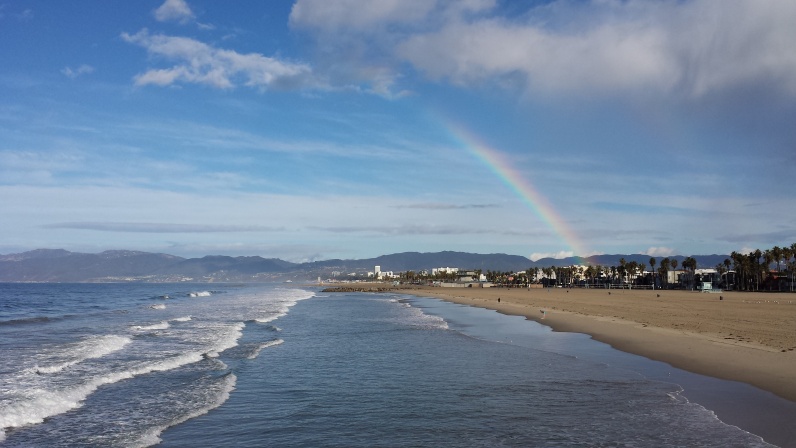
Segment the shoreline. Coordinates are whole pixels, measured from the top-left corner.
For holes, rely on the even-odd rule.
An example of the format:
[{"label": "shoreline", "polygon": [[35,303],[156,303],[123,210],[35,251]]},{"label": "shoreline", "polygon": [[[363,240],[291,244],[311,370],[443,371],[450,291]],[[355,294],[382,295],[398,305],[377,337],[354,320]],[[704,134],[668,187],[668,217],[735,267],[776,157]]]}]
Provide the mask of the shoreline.
[{"label": "shoreline", "polygon": [[712,377],[746,383],[790,401],[796,403],[796,293],[763,293],[727,292],[716,294],[674,290],[625,290],[542,288],[521,289],[491,288],[448,288],[417,286],[380,287],[377,292],[391,292],[442,299],[450,302],[494,310],[503,314],[523,316],[561,332],[584,333],[619,350],[666,363],[683,370]]}]

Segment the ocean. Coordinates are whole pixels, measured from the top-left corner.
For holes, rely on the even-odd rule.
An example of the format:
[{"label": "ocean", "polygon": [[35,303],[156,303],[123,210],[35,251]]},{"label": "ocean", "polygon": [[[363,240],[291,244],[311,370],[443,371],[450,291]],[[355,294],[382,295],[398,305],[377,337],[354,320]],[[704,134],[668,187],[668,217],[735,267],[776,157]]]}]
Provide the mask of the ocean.
[{"label": "ocean", "polygon": [[726,396],[750,397],[749,406],[793,412],[792,405],[743,385],[692,375],[640,357],[619,352],[584,335],[552,332],[548,327],[523,319],[435,300],[391,294],[331,293],[284,284],[0,284],[0,447],[116,446],[365,447],[533,447],[538,446],[627,447],[774,447],[754,433],[754,420],[729,411],[725,419],[704,403],[727,409]]}]

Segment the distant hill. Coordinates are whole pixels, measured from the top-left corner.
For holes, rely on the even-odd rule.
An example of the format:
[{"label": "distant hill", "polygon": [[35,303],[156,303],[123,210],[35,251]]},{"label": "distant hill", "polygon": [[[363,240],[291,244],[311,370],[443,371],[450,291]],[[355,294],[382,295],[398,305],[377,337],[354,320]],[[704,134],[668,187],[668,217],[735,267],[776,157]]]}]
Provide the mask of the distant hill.
[{"label": "distant hill", "polygon": [[96,278],[142,276],[167,268],[185,259],[171,255],[131,251],[106,251],[98,254],[74,253],[59,249],[54,250],[40,249],[24,253],[0,256],[0,281],[11,282],[33,281],[38,282],[79,282],[90,281]]},{"label": "distant hill", "polygon": [[481,254],[447,251],[432,253],[407,252],[381,256],[376,258],[355,260],[329,260],[303,264],[302,268],[309,270],[319,270],[324,271],[332,269],[347,271],[365,270],[372,271],[376,265],[383,271],[401,272],[411,270],[417,271],[443,267],[456,267],[464,269],[473,269],[504,271],[512,271],[525,270],[530,266],[531,262],[528,258],[516,255],[498,254]]},{"label": "distant hill", "polygon": [[260,273],[286,272],[294,268],[296,264],[277,259],[266,259],[258,256],[244,257],[214,256],[207,256],[200,258],[186,259],[160,270],[159,274],[181,275],[195,277],[212,276],[220,272],[227,272],[240,275],[254,275]]},{"label": "distant hill", "polygon": [[[343,276],[352,273],[364,275],[378,266],[384,271],[402,272],[410,270],[417,271],[443,267],[488,271],[520,271],[534,267],[567,266],[575,264],[598,264],[604,266],[618,266],[620,258],[649,265],[650,256],[640,254],[622,255],[599,255],[582,259],[574,257],[562,259],[545,258],[534,262],[523,256],[500,254],[481,254],[447,251],[431,253],[406,252],[359,260],[343,260],[337,259],[297,264],[278,259],[269,259],[256,256],[245,257],[209,256],[188,259],[166,254],[119,250],[94,254],[70,252],[62,249],[40,249],[17,254],[0,255],[0,282],[97,282],[130,281],[165,282],[188,281],[204,282],[219,281],[271,281],[289,278],[310,279],[320,276],[329,277],[335,272]],[[723,255],[694,256],[700,267],[713,267],[729,256]],[[685,256],[673,256],[680,264]],[[656,257],[658,267],[662,257]]]}]

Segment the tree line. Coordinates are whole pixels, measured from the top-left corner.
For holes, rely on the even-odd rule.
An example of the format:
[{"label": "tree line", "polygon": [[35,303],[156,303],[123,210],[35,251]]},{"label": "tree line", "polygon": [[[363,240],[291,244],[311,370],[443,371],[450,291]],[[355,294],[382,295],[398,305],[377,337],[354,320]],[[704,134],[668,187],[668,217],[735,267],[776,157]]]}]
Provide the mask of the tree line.
[{"label": "tree line", "polygon": [[[783,290],[783,279],[789,291],[793,291],[796,278],[796,242],[790,246],[782,247],[777,246],[763,251],[758,249],[747,254],[732,252],[729,259],[724,260],[723,267],[728,272],[731,264],[735,273],[737,289],[748,291],[758,291],[762,289],[772,290],[775,286],[777,290]],[[772,275],[771,269],[774,264],[776,265],[776,275]]]},{"label": "tree line", "polygon": [[[652,256],[647,264],[620,258],[617,265],[611,266],[592,265],[584,266],[554,266],[539,268],[532,268],[519,272],[486,270],[486,281],[502,286],[511,287],[525,287],[531,284],[581,286],[644,285],[665,288],[680,286],[693,289],[702,279],[696,272],[699,262],[693,257],[687,257],[680,262],[675,258],[665,257],[659,260]],[[771,249],[763,250],[758,249],[745,254],[734,252],[727,259],[715,266],[719,283],[722,287],[745,291],[773,290],[782,291],[793,291],[796,280],[796,242],[791,245],[783,247],[775,246]],[[403,280],[412,281],[434,280],[445,281],[456,281],[457,273],[440,273],[432,277],[424,272],[408,271],[402,275]],[[683,273],[671,283],[669,272],[677,271],[678,265]],[[483,270],[475,270],[476,279],[482,274]],[[776,271],[772,272],[772,266],[776,266]]]}]

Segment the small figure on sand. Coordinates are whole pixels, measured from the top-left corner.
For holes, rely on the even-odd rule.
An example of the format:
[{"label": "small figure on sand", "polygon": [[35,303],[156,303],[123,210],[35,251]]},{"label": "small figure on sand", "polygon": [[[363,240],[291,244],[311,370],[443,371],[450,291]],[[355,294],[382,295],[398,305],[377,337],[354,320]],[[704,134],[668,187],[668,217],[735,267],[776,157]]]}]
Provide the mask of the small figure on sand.
[{"label": "small figure on sand", "polygon": [[542,319],[545,319],[546,315],[546,311],[544,310],[540,310],[540,311],[542,314]]},{"label": "small figure on sand", "polygon": [[497,300],[498,303],[500,303],[501,299],[500,300],[500,296]]}]

